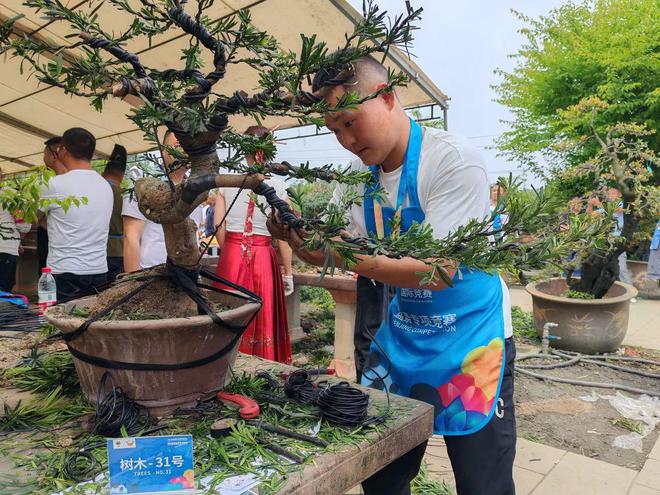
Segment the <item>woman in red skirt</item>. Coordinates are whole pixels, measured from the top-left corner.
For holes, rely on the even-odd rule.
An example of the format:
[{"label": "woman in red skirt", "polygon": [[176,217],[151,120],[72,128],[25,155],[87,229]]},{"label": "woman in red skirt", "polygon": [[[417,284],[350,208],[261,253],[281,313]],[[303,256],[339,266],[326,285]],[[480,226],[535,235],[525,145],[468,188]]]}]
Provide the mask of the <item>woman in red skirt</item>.
[{"label": "woman in red skirt", "polygon": [[[255,197],[251,191],[234,188],[219,188],[215,203],[214,222],[216,226],[221,222],[228,208],[234,202],[217,234],[219,246],[221,250],[216,272],[220,276],[251,290],[262,298],[262,308],[245,331],[239,347],[240,352],[287,364],[291,364],[291,346],[289,338],[285,296],[293,292],[293,282],[291,260],[291,249],[286,242],[278,241],[278,246],[283,262],[284,274],[282,275],[276,253],[272,246],[272,239],[266,227],[266,217],[255,204]],[[267,178],[267,183],[274,188],[282,199],[287,198],[285,181],[277,177]],[[262,126],[251,126],[245,132],[262,138],[271,131]],[[246,160],[249,165],[254,165],[255,158],[247,155]],[[261,157],[258,151],[257,160]]]}]

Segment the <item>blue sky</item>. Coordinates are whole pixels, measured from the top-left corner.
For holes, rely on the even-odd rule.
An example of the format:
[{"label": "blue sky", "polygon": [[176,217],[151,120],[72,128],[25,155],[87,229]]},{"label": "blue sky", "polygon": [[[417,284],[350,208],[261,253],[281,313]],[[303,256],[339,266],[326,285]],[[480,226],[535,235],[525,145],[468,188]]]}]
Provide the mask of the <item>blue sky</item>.
[{"label": "blue sky", "polygon": [[[448,120],[450,131],[469,137],[484,155],[491,180],[517,169],[516,165],[496,156],[496,151],[487,149],[492,143],[494,138],[508,127],[499,121],[509,116],[506,109],[492,100],[497,96],[490,86],[499,80],[493,72],[498,67],[509,71],[515,62],[507,56],[517,50],[524,39],[517,32],[522,26],[509,10],[513,8],[535,18],[564,3],[559,0],[476,0],[451,1],[443,0],[412,0],[412,5],[424,7],[423,17],[415,34],[413,53],[416,57],[416,62],[441,90],[451,98]],[[327,162],[346,163],[352,156],[337,144],[333,135],[289,141],[280,148],[279,158],[295,163],[308,160],[316,166]],[[377,0],[382,9],[395,14],[405,10],[405,0]],[[362,0],[348,0],[356,9],[361,10]]]}]

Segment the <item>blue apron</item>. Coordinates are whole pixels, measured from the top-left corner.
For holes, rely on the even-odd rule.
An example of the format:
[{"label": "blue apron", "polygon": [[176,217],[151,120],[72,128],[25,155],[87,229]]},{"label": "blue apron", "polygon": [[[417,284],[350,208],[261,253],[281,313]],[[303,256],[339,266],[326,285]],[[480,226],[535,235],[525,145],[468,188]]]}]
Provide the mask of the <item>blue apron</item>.
[{"label": "blue apron", "polygon": [[[502,286],[498,275],[463,268],[454,277],[455,287],[439,291],[421,288],[398,288],[388,308],[388,315],[376,334],[361,382],[363,384],[427,402],[435,407],[434,432],[443,435],[466,435],[476,432],[486,425],[494,413],[501,386],[504,367],[504,326],[502,306]],[[378,185],[365,187],[364,207],[366,226],[370,235],[377,234],[378,212],[382,211],[385,235],[392,235],[393,220],[400,210],[400,229],[405,232],[414,222],[421,223],[425,218],[417,193],[417,176],[422,140],[422,128],[411,119],[411,129],[399,186],[396,209],[375,204],[372,193]],[[370,166],[375,179],[379,180],[378,166]],[[405,197],[409,200],[404,208]]]}]

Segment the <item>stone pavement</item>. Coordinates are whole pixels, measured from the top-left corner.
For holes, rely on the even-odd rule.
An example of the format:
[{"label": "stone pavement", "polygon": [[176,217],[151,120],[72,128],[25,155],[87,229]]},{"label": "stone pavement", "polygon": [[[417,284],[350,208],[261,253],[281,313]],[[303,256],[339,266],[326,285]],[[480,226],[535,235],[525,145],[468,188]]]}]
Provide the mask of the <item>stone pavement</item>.
[{"label": "stone pavement", "polygon": [[[644,347],[650,349],[660,350],[660,300],[653,300],[640,298],[636,298],[636,302],[631,304],[629,324],[627,333],[623,343],[624,345]],[[523,287],[510,287],[511,300],[511,304],[517,306],[526,311],[532,312],[532,303],[531,296],[527,293]]]},{"label": "stone pavement", "polygon": [[[514,477],[516,488],[516,495],[660,495],[660,438],[656,443],[645,464],[640,472],[523,439],[518,437],[516,457],[514,464]],[[443,480],[454,486],[453,474],[443,438],[439,436],[434,436],[430,439],[424,461],[431,479]],[[360,487],[356,487],[346,495],[357,495],[361,493]]]},{"label": "stone pavement", "polygon": [[[523,439],[518,438],[516,458],[514,465],[514,477],[517,495],[660,495],[660,438],[656,443],[643,468],[640,472]],[[442,437],[434,437],[430,441],[425,459],[431,478],[446,480],[453,485],[453,475]]]}]

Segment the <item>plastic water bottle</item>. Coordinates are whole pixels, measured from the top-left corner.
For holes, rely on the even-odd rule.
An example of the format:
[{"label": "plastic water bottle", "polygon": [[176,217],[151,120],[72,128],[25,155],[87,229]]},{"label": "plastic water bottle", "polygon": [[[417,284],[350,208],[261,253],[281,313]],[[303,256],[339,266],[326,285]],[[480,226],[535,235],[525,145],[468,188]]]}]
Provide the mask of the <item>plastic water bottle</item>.
[{"label": "plastic water bottle", "polygon": [[42,274],[38,282],[38,300],[39,314],[43,315],[48,308],[57,304],[56,288],[56,284],[50,267],[44,267],[42,270]]}]

